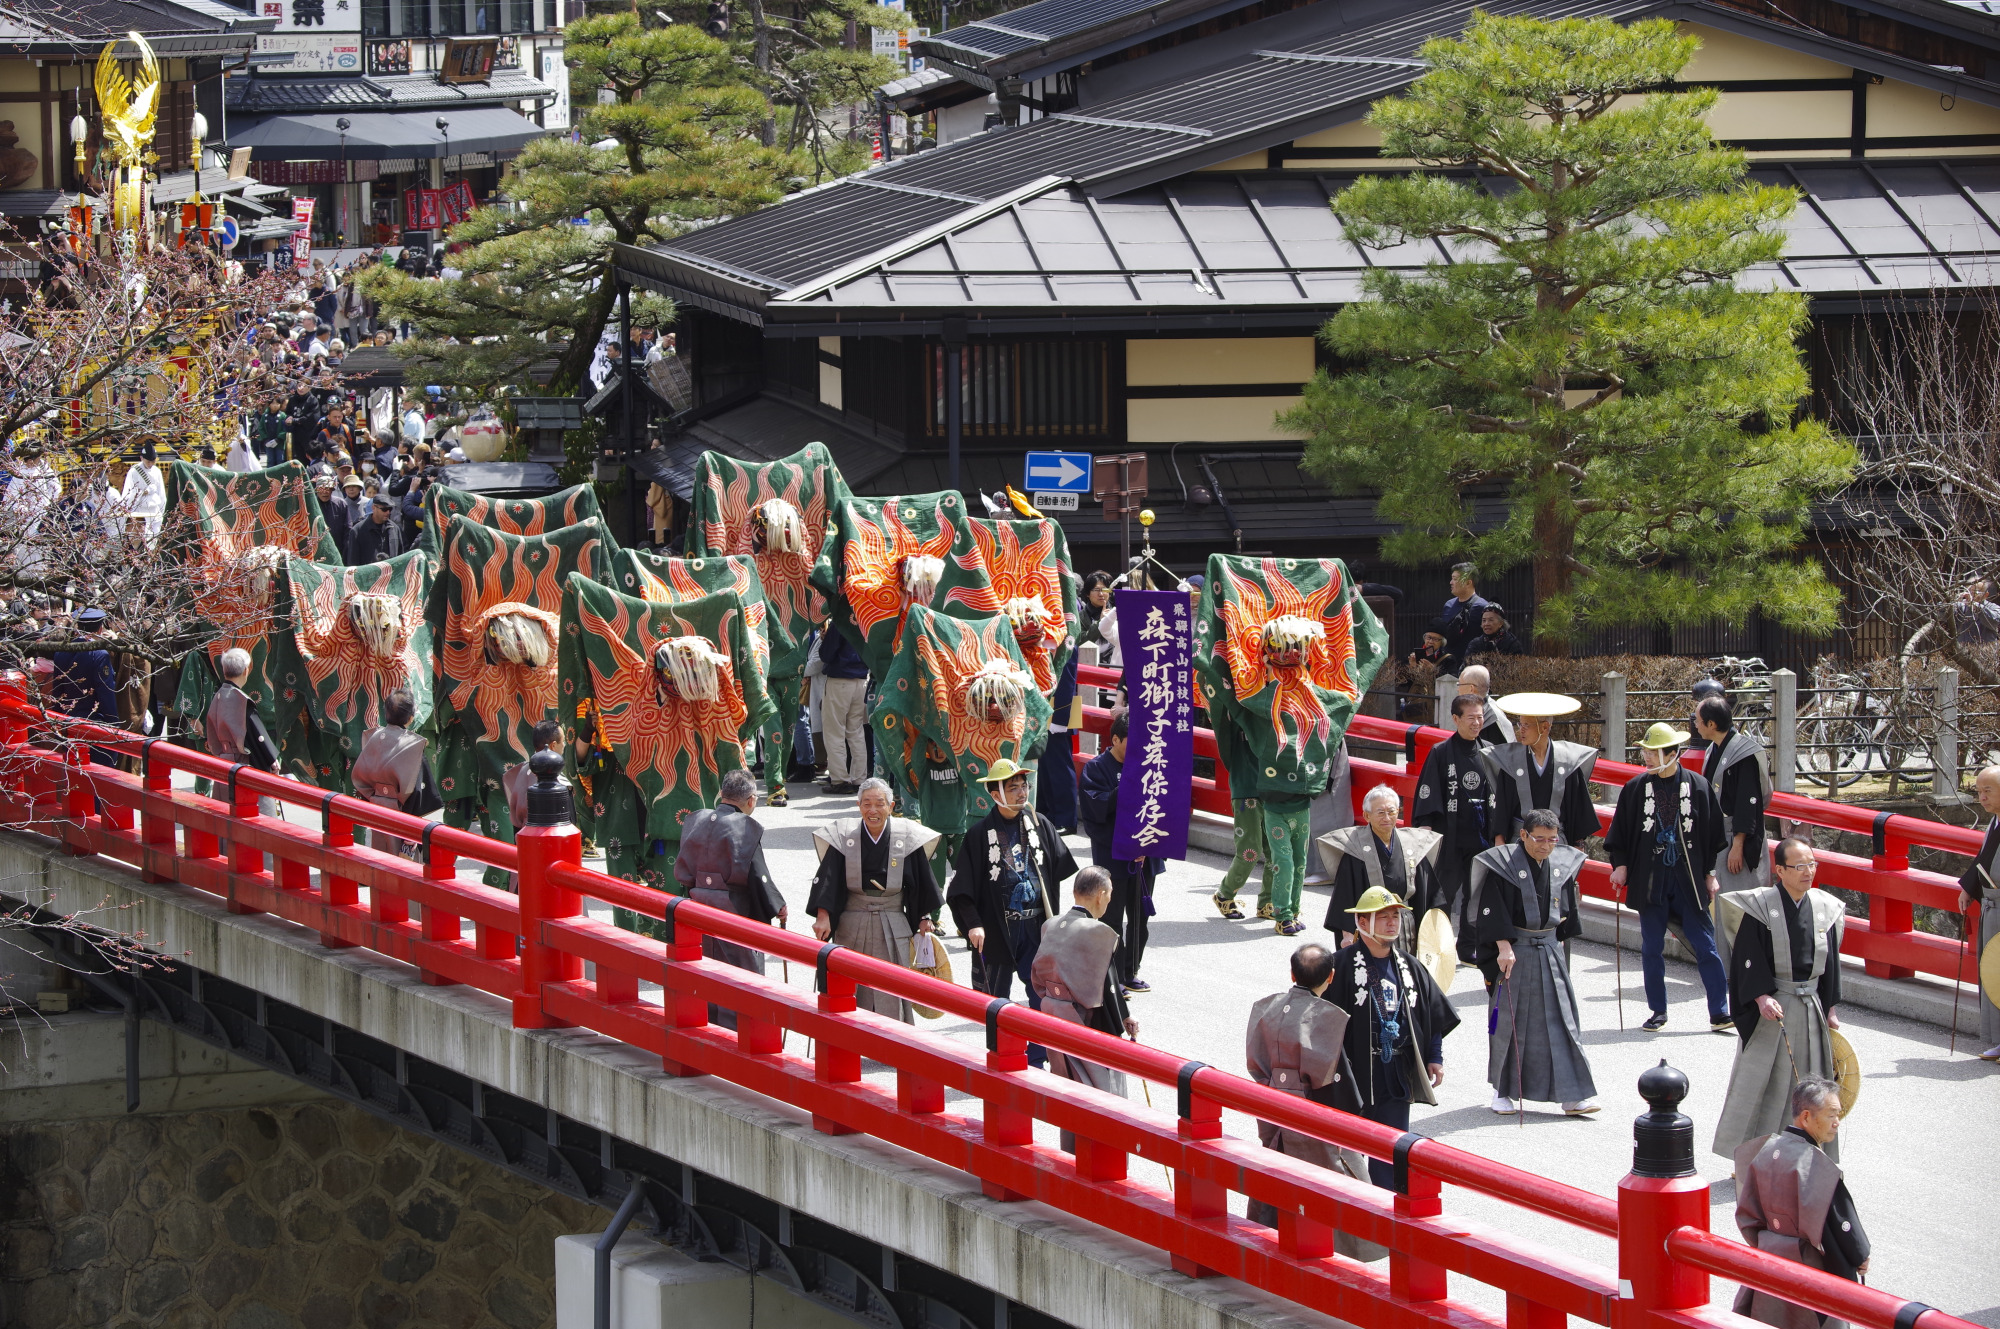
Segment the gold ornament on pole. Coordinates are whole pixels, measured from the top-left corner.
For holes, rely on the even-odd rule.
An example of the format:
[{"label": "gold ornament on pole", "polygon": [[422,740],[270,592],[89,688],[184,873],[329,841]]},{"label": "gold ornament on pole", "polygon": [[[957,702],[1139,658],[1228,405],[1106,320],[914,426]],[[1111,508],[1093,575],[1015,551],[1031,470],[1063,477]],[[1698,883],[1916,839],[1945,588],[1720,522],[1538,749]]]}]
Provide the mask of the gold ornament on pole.
[{"label": "gold ornament on pole", "polygon": [[134,233],[145,228],[144,170],[155,131],[155,121],[161,94],[159,63],[151,47],[139,33],[130,31],[127,39],[139,48],[139,65],[136,82],[128,80],[116,55],[117,41],[108,42],[100,54],[93,83],[115,176],[112,191],[114,227],[121,232]]}]

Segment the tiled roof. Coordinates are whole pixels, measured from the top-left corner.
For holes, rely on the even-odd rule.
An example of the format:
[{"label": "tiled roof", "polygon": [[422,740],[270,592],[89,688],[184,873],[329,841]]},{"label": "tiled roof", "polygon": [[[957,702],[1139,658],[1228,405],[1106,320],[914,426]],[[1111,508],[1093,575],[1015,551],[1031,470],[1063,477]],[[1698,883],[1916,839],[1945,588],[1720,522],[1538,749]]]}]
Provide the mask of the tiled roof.
[{"label": "tiled roof", "polygon": [[495,70],[489,84],[446,85],[431,73],[405,75],[334,78],[244,77],[228,79],[224,89],[230,111],[247,114],[348,109],[385,110],[454,105],[479,105],[554,97],[554,90],[518,70]]}]

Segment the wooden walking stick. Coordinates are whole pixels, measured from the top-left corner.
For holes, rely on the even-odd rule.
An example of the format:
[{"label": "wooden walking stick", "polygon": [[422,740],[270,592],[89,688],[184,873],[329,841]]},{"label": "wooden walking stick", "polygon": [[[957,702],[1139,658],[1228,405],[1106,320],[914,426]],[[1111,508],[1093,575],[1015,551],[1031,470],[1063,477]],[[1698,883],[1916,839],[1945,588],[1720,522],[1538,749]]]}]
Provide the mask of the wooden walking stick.
[{"label": "wooden walking stick", "polygon": [[1619,1026],[1621,1033],[1625,1031],[1625,1020],[1623,1011],[1622,964],[1622,901],[1618,895],[1614,893],[1614,964]]},{"label": "wooden walking stick", "polygon": [[1954,996],[1948,1056],[1955,1056],[1955,1047],[1960,999],[1960,991],[1963,985],[1962,977],[1966,961],[1969,956],[1969,915],[1961,915],[1961,953],[1960,962],[1953,976]]}]

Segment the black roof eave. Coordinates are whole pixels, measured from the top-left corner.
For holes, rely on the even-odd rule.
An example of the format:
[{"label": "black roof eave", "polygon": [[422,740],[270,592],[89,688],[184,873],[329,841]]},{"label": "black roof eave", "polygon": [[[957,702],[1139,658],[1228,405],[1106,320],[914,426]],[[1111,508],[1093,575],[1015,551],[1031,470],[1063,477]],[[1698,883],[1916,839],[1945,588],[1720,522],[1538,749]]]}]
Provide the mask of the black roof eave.
[{"label": "black roof eave", "polygon": [[707,263],[694,263],[666,251],[617,243],[613,245],[614,270],[630,282],[700,308],[756,326],[764,326],[766,301],[784,288],[775,282],[764,284],[748,273],[733,275]]},{"label": "black roof eave", "polygon": [[[226,31],[220,30],[174,34],[145,34],[148,45],[160,56],[247,55],[253,51],[259,31],[234,28]],[[78,63],[93,63],[104,46],[104,38],[75,37],[38,40],[10,45],[10,53],[40,58],[71,56]],[[117,58],[137,59],[136,47],[132,54]],[[121,47],[129,47],[131,43],[121,41]]]},{"label": "black roof eave", "polygon": [[[1778,23],[1730,7],[1688,0],[1661,8],[1660,16],[1704,25],[1906,83],[1990,106],[2000,106],[2000,84],[1945,70],[1849,41]],[[1924,25],[1950,35],[1967,36],[1965,28],[1932,24]],[[1875,10],[1902,19],[1915,17],[1906,12],[1879,5]],[[1973,35],[1992,38],[2000,35],[1980,28]]]},{"label": "black roof eave", "polygon": [[802,338],[824,336],[941,336],[947,321],[970,337],[979,337],[1132,331],[1230,331],[1248,328],[1293,327],[1316,328],[1330,316],[1336,305],[1239,306],[1221,310],[1213,306],[1179,307],[1100,307],[1063,310],[1040,308],[1011,313],[969,313],[966,306],[902,309],[766,306],[762,327],[769,338]]}]

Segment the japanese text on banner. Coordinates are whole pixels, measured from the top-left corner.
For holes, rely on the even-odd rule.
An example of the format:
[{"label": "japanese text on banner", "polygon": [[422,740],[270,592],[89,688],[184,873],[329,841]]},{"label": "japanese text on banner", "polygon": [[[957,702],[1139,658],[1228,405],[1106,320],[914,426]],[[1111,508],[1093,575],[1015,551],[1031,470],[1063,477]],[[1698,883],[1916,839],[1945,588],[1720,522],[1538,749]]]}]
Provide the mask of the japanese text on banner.
[{"label": "japanese text on banner", "polygon": [[1114,601],[1124,661],[1124,676],[1130,701],[1126,758],[1120,777],[1118,813],[1112,848],[1115,858],[1185,858],[1191,807],[1192,755],[1194,722],[1191,676],[1191,604],[1186,592],[1119,590]]}]

